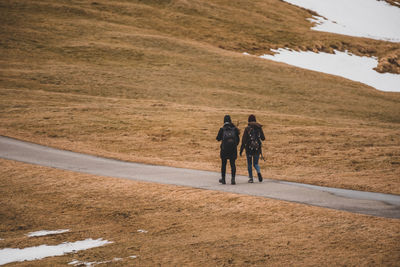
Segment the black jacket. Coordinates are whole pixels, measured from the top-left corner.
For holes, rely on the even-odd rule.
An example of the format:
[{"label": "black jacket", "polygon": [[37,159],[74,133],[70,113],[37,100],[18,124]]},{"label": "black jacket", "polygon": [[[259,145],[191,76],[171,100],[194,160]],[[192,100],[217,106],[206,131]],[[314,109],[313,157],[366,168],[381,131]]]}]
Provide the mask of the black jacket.
[{"label": "black jacket", "polygon": [[[247,127],[246,127],[244,132],[243,134],[242,141],[240,149],[240,153],[242,153],[243,149],[246,149],[246,154],[247,152],[248,142],[250,141],[249,134],[250,129],[253,128],[257,131],[259,132],[260,138],[263,142],[265,139],[265,137],[262,129],[262,125],[256,122],[249,122]],[[261,151],[260,152],[261,154]]]},{"label": "black jacket", "polygon": [[[221,128],[220,129],[216,138],[217,141],[221,141],[222,141],[223,137],[223,131],[228,127],[234,127],[235,129],[235,135],[236,147],[240,142],[240,132],[238,128],[234,125],[231,123],[225,123],[223,127]],[[223,158],[236,159],[237,157],[237,148],[234,149],[233,154],[229,154],[225,151],[223,150],[222,146],[222,142],[221,142],[220,151],[220,157]]]}]

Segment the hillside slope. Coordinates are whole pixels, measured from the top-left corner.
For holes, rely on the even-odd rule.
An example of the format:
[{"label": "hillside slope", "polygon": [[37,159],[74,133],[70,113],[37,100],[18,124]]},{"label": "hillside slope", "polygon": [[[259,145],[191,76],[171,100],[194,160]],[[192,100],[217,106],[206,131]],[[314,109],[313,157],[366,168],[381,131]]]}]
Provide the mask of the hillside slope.
[{"label": "hillside slope", "polygon": [[[399,44],[311,31],[306,18],[312,13],[280,1],[87,1],[33,1],[22,0],[0,2],[0,108],[1,134],[78,151],[143,162],[215,170],[219,170],[218,145],[214,139],[224,115],[229,112],[242,129],[249,113],[255,113],[264,126],[268,139],[265,145],[267,160],[262,166],[268,177],[326,185],[386,192],[400,193],[400,139],[400,95],[395,93],[383,93],[364,85],[337,77],[304,70],[254,57],[243,56],[241,52],[260,54],[281,46],[328,51],[334,48],[378,56],[383,58],[399,50]],[[239,162],[240,173],[245,173],[244,162]]]}]

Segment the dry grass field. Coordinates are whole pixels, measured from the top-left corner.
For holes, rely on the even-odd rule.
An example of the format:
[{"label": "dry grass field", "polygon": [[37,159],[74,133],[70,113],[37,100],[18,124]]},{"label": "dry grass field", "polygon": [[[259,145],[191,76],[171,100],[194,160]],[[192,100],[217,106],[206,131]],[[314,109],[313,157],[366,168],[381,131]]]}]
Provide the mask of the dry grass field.
[{"label": "dry grass field", "polygon": [[[186,105],[163,101],[123,99],[106,97],[78,96],[73,94],[32,91],[29,98],[24,97],[25,92],[20,90],[2,90],[2,104],[8,115],[2,119],[2,134],[69,150],[77,151],[130,161],[218,171],[220,165],[219,154],[219,144],[214,140],[225,113],[230,113],[235,120],[241,121],[239,127],[244,127],[248,114],[255,110]],[[280,114],[266,110],[257,112],[258,119],[265,124],[266,141],[264,145],[266,162],[261,161],[262,169],[266,177],[329,186],[393,193],[400,193],[399,179],[400,171],[399,129],[392,123],[332,118],[314,118],[307,116]],[[238,158],[239,173],[246,175],[245,158]]]},{"label": "dry grass field", "polygon": [[[322,185],[390,193],[400,193],[400,95],[396,93],[383,93],[361,84],[333,76],[308,71],[242,54],[237,52],[265,53],[267,49],[287,44],[291,46],[316,46],[323,41],[328,48],[337,43],[353,52],[375,49],[384,56],[400,48],[399,44],[311,31],[305,18],[311,13],[280,1],[254,1],[250,3],[237,1],[155,1],[3,1],[0,5],[1,34],[0,51],[0,134],[66,149],[134,161],[211,170],[219,170],[218,147],[215,137],[224,115],[229,113],[243,131],[249,114],[254,113],[263,125],[267,138],[264,147],[267,160],[261,164],[266,177]],[[239,163],[239,173],[246,174],[243,158]]]},{"label": "dry grass field", "polygon": [[[8,161],[0,160],[0,195],[0,218],[2,222],[0,226],[0,247],[29,247],[43,244],[56,245],[66,241],[70,242],[91,238],[96,239],[101,238],[114,242],[105,246],[62,256],[48,258],[38,261],[11,264],[8,266],[64,266],[74,260],[89,262],[100,262],[120,258],[124,259],[105,266],[305,266],[396,266],[400,260],[399,233],[400,221],[313,207],[256,197],[174,186],[145,183],[119,179],[92,176]],[[24,234],[44,229],[71,229],[67,233],[51,236],[28,238]],[[149,232],[140,234],[139,228]],[[139,256],[135,259],[127,258],[133,255]]]},{"label": "dry grass field", "polygon": [[[0,2],[0,134],[54,147],[130,161],[216,171],[220,168],[218,144],[215,138],[225,114],[230,114],[243,132],[249,114],[254,114],[263,126],[267,139],[263,146],[266,161],[260,161],[264,177],[334,187],[400,194],[400,94],[380,92],[363,84],[262,59],[257,56],[279,47],[317,51],[348,50],[356,54],[377,56],[380,62],[378,71],[399,73],[400,44],[312,31],[306,18],[311,17],[311,12],[277,0],[251,1],[120,0],[116,1],[94,0],[5,0]],[[104,238],[115,242],[107,246],[70,255],[40,260],[40,266],[64,265],[74,259],[98,261],[138,254],[138,258],[122,265],[153,266],[159,264],[168,266],[279,265],[396,265],[400,261],[398,220],[384,219],[253,197],[84,175],[0,160],[0,239],[0,248],[52,244],[89,238]],[[23,237],[25,232],[46,229],[70,228],[71,232],[59,236],[28,239]],[[239,158],[238,173],[246,175],[245,159]],[[147,234],[138,234],[136,229],[147,229]],[[15,264],[28,267],[32,263]],[[244,56],[243,51],[255,56]]]}]

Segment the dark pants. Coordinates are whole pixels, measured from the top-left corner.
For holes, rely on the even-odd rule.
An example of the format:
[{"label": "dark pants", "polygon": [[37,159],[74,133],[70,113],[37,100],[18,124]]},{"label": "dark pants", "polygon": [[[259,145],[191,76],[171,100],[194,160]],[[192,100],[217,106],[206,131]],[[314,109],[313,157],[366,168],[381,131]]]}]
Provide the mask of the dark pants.
[{"label": "dark pants", "polygon": [[[226,167],[228,158],[221,158],[222,162],[221,169],[221,173],[222,179],[225,179],[226,171]],[[232,178],[235,178],[236,169],[235,160],[237,160],[233,158],[229,158],[231,168],[231,172]]]},{"label": "dark pants", "polygon": [[247,154],[246,153],[247,159],[248,173],[250,178],[253,178],[252,168],[252,164],[258,173],[260,173],[260,166],[258,164],[259,159],[260,155],[260,154],[253,155]]}]

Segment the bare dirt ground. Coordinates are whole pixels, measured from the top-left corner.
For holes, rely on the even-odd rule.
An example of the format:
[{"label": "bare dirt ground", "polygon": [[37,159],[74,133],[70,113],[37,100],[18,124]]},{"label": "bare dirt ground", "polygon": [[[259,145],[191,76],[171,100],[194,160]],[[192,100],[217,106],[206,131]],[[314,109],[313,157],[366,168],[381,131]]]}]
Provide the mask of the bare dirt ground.
[{"label": "bare dirt ground", "polygon": [[[111,260],[116,257],[125,259],[108,265],[151,266],[159,265],[166,266],[184,265],[189,266],[246,266],[321,265],[349,265],[354,266],[379,265],[394,266],[400,261],[399,234],[400,220],[386,219],[318,208],[268,199],[173,186],[169,186],[79,174],[4,160],[0,160],[1,169],[0,178],[0,238],[0,248],[11,247],[21,248],[45,244],[52,245],[91,238],[101,238],[115,242],[106,246],[58,257],[47,258],[40,261],[10,264],[10,266],[61,266],[75,259],[88,262]],[[70,229],[71,231],[60,235],[30,238],[24,236],[28,231]],[[145,229],[148,233],[139,233],[138,229]],[[127,259],[132,255],[138,255],[137,259]]]}]

